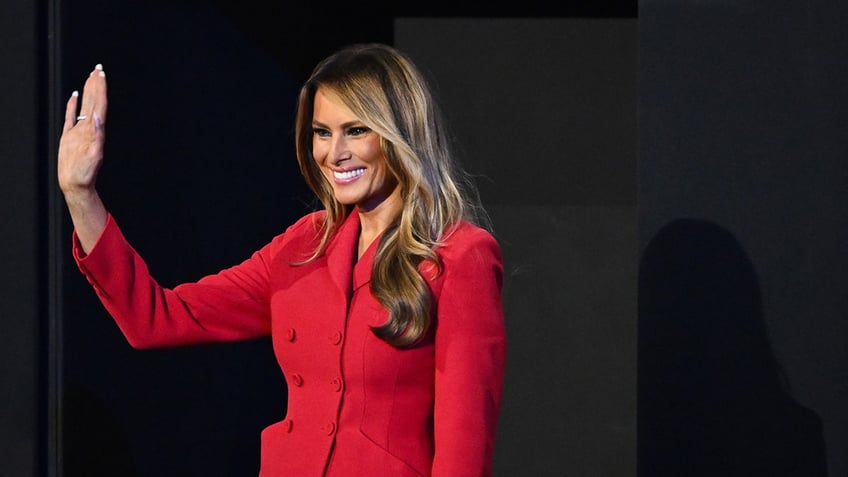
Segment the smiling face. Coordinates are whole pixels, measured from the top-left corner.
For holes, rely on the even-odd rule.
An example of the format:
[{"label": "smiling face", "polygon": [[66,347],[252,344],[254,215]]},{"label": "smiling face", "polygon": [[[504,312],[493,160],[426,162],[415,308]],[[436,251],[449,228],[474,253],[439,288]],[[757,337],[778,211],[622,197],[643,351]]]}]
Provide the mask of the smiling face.
[{"label": "smiling face", "polygon": [[332,186],[336,200],[346,205],[355,205],[362,211],[384,210],[388,213],[394,213],[399,210],[400,196],[396,180],[388,169],[387,162],[382,150],[380,136],[369,128],[334,94],[320,87],[314,97],[312,128],[312,156],[327,180]]}]

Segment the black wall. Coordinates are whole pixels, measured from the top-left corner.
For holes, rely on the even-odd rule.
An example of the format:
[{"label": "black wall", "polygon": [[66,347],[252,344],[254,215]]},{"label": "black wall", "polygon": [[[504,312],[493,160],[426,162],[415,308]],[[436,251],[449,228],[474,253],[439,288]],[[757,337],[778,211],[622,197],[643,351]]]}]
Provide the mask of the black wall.
[{"label": "black wall", "polygon": [[653,0],[640,2],[640,242],[643,252],[640,274],[639,411],[640,476],[690,475],[848,476],[848,356],[845,345],[848,334],[846,279],[848,223],[846,111],[848,58],[844,2],[671,2]]},{"label": "black wall", "polygon": [[44,27],[42,13],[32,2],[12,0],[0,3],[0,60],[5,65],[0,76],[0,106],[5,113],[0,118],[0,216],[2,220],[0,231],[0,285],[2,292],[0,299],[0,441],[0,475],[33,475],[37,463],[42,457],[40,441],[47,407],[38,405],[46,377],[42,372],[46,357],[42,345],[47,339],[43,306],[46,296],[40,277],[44,262],[41,255],[45,251],[43,213],[44,191],[42,162],[44,148],[39,134],[43,100],[40,81],[44,72],[39,70],[39,55]]}]

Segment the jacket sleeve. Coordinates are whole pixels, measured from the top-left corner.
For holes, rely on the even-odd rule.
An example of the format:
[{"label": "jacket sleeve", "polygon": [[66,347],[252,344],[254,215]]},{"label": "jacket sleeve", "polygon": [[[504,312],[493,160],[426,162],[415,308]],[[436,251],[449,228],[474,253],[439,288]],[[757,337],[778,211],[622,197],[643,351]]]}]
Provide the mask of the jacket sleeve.
[{"label": "jacket sleeve", "polygon": [[435,391],[434,418],[435,452],[432,477],[487,477],[491,475],[497,422],[501,401],[506,349],[506,337],[502,299],[503,264],[499,246],[491,235],[481,229],[472,228],[471,233],[449,245],[443,254],[444,278],[438,303],[435,339]]},{"label": "jacket sleeve", "polygon": [[183,284],[171,289],[159,285],[150,274],[146,263],[126,240],[113,217],[109,215],[106,228],[88,255],[84,254],[75,232],[73,236],[73,253],[75,262],[131,345],[136,348],[149,348],[244,339],[265,335],[270,332],[269,281],[270,243],[240,264],[203,278],[196,282]]}]

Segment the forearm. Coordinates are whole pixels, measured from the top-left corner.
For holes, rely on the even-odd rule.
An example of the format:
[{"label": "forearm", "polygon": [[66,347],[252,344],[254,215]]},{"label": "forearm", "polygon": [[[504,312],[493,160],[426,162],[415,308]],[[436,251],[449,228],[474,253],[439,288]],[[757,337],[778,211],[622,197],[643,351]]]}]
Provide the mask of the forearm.
[{"label": "forearm", "polygon": [[112,216],[107,213],[106,225],[89,254],[83,254],[78,234],[74,234],[73,255],[79,269],[93,287],[98,297],[134,348],[149,348],[246,339],[270,333],[269,270],[271,244],[267,245],[240,264],[205,277],[196,282],[187,282],[172,288],[162,287],[151,275],[147,265],[126,239]]},{"label": "forearm", "polygon": [[65,192],[64,196],[72,221],[73,225],[83,251],[88,254],[94,246],[105,228],[108,215],[105,207],[96,190],[92,189],[83,191]]}]

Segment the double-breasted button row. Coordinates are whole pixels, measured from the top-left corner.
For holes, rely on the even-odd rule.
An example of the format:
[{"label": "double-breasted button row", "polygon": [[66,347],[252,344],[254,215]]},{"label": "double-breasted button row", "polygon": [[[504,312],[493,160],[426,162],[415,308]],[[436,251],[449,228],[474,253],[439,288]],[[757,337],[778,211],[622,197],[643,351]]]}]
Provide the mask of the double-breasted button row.
[{"label": "double-breasted button row", "polygon": [[[332,344],[337,345],[341,345],[343,338],[343,333],[340,331],[336,331],[327,336]],[[287,340],[290,342],[294,342],[297,336],[295,328],[288,328],[285,335]]]},{"label": "double-breasted button row", "polygon": [[[321,430],[326,433],[327,436],[332,436],[336,430],[336,423],[331,421],[321,426]],[[286,433],[291,433],[293,430],[293,423],[292,419],[286,419],[282,421],[283,427]]]},{"label": "double-breasted button row", "polygon": [[[341,377],[336,377],[331,379],[329,383],[332,390],[336,392],[341,392],[345,386]],[[304,378],[299,374],[291,374],[291,382],[294,386],[298,387],[302,387],[304,383]]]}]

